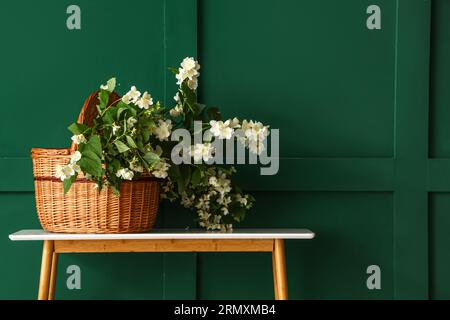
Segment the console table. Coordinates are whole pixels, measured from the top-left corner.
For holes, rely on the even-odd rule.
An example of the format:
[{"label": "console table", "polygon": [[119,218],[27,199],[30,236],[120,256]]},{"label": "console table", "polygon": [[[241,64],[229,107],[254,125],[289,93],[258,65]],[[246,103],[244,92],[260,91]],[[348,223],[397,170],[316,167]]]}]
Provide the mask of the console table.
[{"label": "console table", "polygon": [[286,274],[284,239],[312,239],[316,235],[307,229],[237,229],[232,232],[221,233],[198,230],[181,230],[156,229],[147,233],[133,234],[72,234],[52,233],[41,230],[22,230],[10,235],[9,238],[14,241],[43,241],[43,247],[38,298],[40,300],[52,300],[54,297],[58,254],[63,253],[101,253],[124,252],[272,252],[272,257],[275,300],[288,300],[288,294]]}]

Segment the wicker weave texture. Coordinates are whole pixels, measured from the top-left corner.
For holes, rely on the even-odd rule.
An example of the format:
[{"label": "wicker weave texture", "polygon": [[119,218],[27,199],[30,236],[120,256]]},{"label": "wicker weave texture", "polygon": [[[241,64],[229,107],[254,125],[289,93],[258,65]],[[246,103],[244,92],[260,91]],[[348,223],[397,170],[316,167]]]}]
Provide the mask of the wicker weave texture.
[{"label": "wicker weave texture", "polygon": [[[64,165],[69,161],[70,156],[54,155],[57,150],[53,149],[33,149],[32,153],[35,182],[36,205],[40,223],[45,230],[53,232],[78,233],[125,233],[144,232],[150,230],[155,223],[159,200],[159,182],[154,179],[147,179],[132,181],[126,181],[121,184],[120,198],[113,194],[111,188],[104,188],[99,192],[96,183],[79,177],[73,184],[69,192],[64,195],[63,182],[55,177],[55,169],[57,165]],[[48,156],[44,156],[48,150]]]},{"label": "wicker weave texture", "polygon": [[[125,181],[121,183],[120,197],[114,195],[111,188],[104,188],[99,192],[96,183],[86,179],[80,174],[68,193],[64,194],[63,182],[55,176],[57,166],[67,164],[76,148],[73,144],[70,149],[52,149],[32,148],[33,167],[35,180],[35,189],[36,203],[39,221],[44,229],[51,232],[72,233],[135,233],[148,231],[152,228],[156,220],[159,202],[159,181],[151,177],[145,177],[141,179],[130,181]],[[80,119],[97,104],[95,92],[87,99],[80,115]],[[91,119],[82,119],[85,124]]]}]

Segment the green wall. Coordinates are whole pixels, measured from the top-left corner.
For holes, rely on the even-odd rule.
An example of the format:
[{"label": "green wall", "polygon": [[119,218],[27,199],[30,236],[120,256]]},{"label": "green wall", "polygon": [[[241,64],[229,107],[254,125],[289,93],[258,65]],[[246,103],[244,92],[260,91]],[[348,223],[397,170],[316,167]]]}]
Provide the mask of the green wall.
[{"label": "green wall", "polygon": [[[204,102],[221,107],[225,117],[255,118],[280,129],[280,170],[277,176],[258,176],[258,167],[241,167],[239,178],[242,185],[255,194],[258,203],[241,227],[308,227],[318,234],[313,241],[287,241],[289,294],[292,299],[450,299],[450,254],[448,250],[450,219],[450,135],[448,127],[450,95],[447,89],[450,75],[450,0],[281,0],[166,0],[92,1],[22,0],[0,4],[0,31],[4,45],[0,50],[2,116],[0,120],[0,168],[4,174],[0,182],[1,248],[0,269],[5,276],[0,281],[0,298],[33,299],[37,290],[41,243],[13,243],[6,238],[9,233],[25,228],[37,228],[29,151],[31,147],[64,147],[70,138],[65,125],[75,118],[85,96],[102,81],[116,75],[124,90],[132,84],[149,89],[159,99],[170,102],[175,88],[172,76],[166,72],[166,66],[176,65],[183,56],[196,55],[202,65],[199,95]],[[271,258],[266,254],[171,254],[63,255],[60,260],[56,297],[60,299],[259,298],[273,298]],[[164,204],[160,211],[158,227],[182,227],[191,223],[192,215],[179,208]],[[66,7],[77,3],[82,11],[82,30],[70,31],[65,27]],[[65,269],[72,264],[80,265],[82,272],[82,290],[67,290]],[[381,8],[382,30],[368,30],[366,8],[373,3]],[[368,290],[366,268],[377,264],[381,269],[381,290]]]}]

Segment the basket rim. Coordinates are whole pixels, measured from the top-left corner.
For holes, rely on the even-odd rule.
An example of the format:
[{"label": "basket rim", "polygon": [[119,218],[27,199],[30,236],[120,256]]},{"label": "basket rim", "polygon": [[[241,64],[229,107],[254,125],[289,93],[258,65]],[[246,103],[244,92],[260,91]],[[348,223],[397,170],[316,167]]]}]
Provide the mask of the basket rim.
[{"label": "basket rim", "polygon": [[31,157],[32,159],[36,158],[49,157],[53,157],[57,158],[70,156],[71,152],[69,148],[32,148],[31,151]]},{"label": "basket rim", "polygon": [[[143,176],[141,177],[135,178],[131,180],[122,181],[122,183],[141,182],[151,182],[153,181],[158,182],[162,181],[162,179],[154,177],[155,176]],[[59,178],[53,177],[41,176],[37,176],[39,177],[34,177],[34,181],[46,181],[63,183]],[[95,183],[96,185],[96,182],[90,179],[82,178],[78,178],[73,182],[75,183],[79,182],[80,183]],[[104,180],[106,180],[105,177]]]}]

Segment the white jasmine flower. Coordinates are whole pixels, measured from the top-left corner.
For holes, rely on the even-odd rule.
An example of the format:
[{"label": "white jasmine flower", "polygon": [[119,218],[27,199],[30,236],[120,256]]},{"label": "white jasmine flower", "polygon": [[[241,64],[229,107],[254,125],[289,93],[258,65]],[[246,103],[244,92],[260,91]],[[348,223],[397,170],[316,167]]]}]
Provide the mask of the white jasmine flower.
[{"label": "white jasmine flower", "polygon": [[227,196],[229,197],[222,196],[217,199],[217,201],[218,203],[224,206],[228,206],[228,204],[230,204],[232,202],[231,197]]},{"label": "white jasmine flower", "polygon": [[227,193],[231,191],[231,180],[227,179],[226,175],[224,173],[220,174],[219,178],[215,177],[210,177],[209,180],[209,184],[214,187],[215,190],[220,193],[222,197]]},{"label": "white jasmine flower", "polygon": [[135,86],[132,86],[130,90],[123,96],[122,101],[127,104],[132,103],[136,103],[140,97],[141,95],[141,93],[137,90]]},{"label": "white jasmine flower", "polygon": [[263,143],[256,141],[249,141],[248,147],[249,149],[252,153],[260,155],[265,149],[265,147]]},{"label": "white jasmine flower", "polygon": [[264,126],[261,122],[256,122],[244,120],[242,123],[242,130],[243,130],[246,137],[250,140],[257,141],[255,140],[263,141],[269,134],[268,126]]},{"label": "white jasmine flower", "polygon": [[59,165],[56,167],[55,176],[58,178],[62,181],[64,181],[66,178],[65,166]]},{"label": "white jasmine flower", "polygon": [[191,208],[193,204],[195,199],[195,195],[193,195],[190,197],[189,198],[185,192],[183,192],[181,199],[181,204],[186,208]]},{"label": "white jasmine flower", "polygon": [[70,163],[69,166],[71,166],[73,170],[77,173],[80,173],[81,171],[81,170],[80,166],[75,163]]},{"label": "white jasmine flower", "polygon": [[167,172],[170,167],[170,165],[166,163],[167,162],[161,160],[161,161],[156,164],[153,169],[152,173],[156,178],[160,178],[164,179],[167,178],[168,174],[168,172]]},{"label": "white jasmine flower", "polygon": [[133,118],[135,117],[130,117],[127,121],[128,126],[130,127],[134,127],[134,125],[138,122],[137,119]]},{"label": "white jasmine flower", "polygon": [[211,142],[213,137],[215,136],[211,133],[211,131],[210,130],[206,130],[203,135],[203,141],[206,142]]},{"label": "white jasmine flower", "polygon": [[117,126],[116,123],[113,123],[112,127],[112,131],[113,135],[116,135],[116,132],[121,128],[118,124]]},{"label": "white jasmine flower", "polygon": [[137,90],[135,86],[132,86],[130,90],[130,91],[126,94],[130,96],[131,100],[132,103],[136,103],[141,95],[141,92]]},{"label": "white jasmine flower", "polygon": [[78,134],[80,135],[73,135],[71,138],[71,139],[75,144],[79,145],[81,143],[86,143],[86,139],[84,135],[82,134]]},{"label": "white jasmine flower", "polygon": [[269,134],[268,126],[264,126],[261,122],[256,122],[244,120],[242,123],[242,129],[244,132],[245,137],[238,140],[250,149],[250,151],[256,154],[261,154],[261,152],[265,150],[264,144],[264,140],[266,139]]},{"label": "white jasmine flower", "polygon": [[171,120],[165,120],[167,121],[159,120],[159,126],[153,129],[152,133],[161,141],[166,141],[170,135],[171,133],[172,125]]},{"label": "white jasmine flower", "polygon": [[209,199],[204,197],[200,197],[202,198],[199,198],[197,204],[194,206],[198,209],[209,210],[210,206],[209,201]]},{"label": "white jasmine flower", "polygon": [[211,215],[207,211],[203,210],[198,210],[197,213],[200,219],[205,223],[207,223],[208,222]]},{"label": "white jasmine flower", "polygon": [[183,60],[181,64],[181,68],[179,68],[178,73],[176,76],[177,80],[177,84],[180,85],[182,84],[184,80],[188,79],[188,86],[193,90],[197,89],[198,83],[197,79],[199,75],[198,69],[199,70],[200,70],[200,66],[197,61],[196,61],[192,58],[188,57]]},{"label": "white jasmine flower", "polygon": [[142,173],[144,170],[142,165],[138,164],[136,164],[132,162],[131,164],[130,162],[130,168],[132,171]]},{"label": "white jasmine flower", "polygon": [[222,195],[231,191],[231,180],[227,179],[225,174],[221,174],[219,178],[218,179],[216,189]]},{"label": "white jasmine flower", "polygon": [[183,114],[183,109],[181,105],[178,105],[176,106],[170,110],[170,114],[172,117],[176,117],[182,114]]},{"label": "white jasmine flower", "polygon": [[248,197],[246,196],[243,197],[241,194],[237,194],[236,197],[236,201],[240,203],[243,207],[247,206],[248,202]]},{"label": "white jasmine flower", "polygon": [[214,224],[218,224],[216,225],[220,224],[220,222],[222,218],[220,215],[215,215],[214,218]]},{"label": "white jasmine flower", "polygon": [[180,102],[180,98],[179,93],[178,91],[174,97],[174,99],[178,104]]},{"label": "white jasmine flower", "polygon": [[126,180],[132,180],[134,175],[135,174],[131,171],[128,171],[123,174],[123,178]]},{"label": "white jasmine flower", "polygon": [[186,74],[184,70],[180,68],[179,67],[179,71],[177,75],[176,73],[176,78],[178,81],[177,80],[177,85],[178,85],[182,86],[181,85],[186,78]]},{"label": "white jasmine flower", "polygon": [[70,166],[73,170],[73,171],[77,173],[81,173],[81,169],[80,166],[75,163],[71,163],[67,165]]},{"label": "white jasmine flower", "polygon": [[81,159],[82,155],[79,151],[75,151],[71,156],[70,163],[73,164],[77,162]]},{"label": "white jasmine flower", "polygon": [[198,87],[198,83],[197,78],[192,78],[194,79],[189,79],[188,82],[188,87],[192,90],[196,90]]},{"label": "white jasmine flower", "polygon": [[146,91],[142,96],[136,103],[137,106],[142,109],[146,109],[147,110],[152,104],[153,106],[153,100],[150,94]]},{"label": "white jasmine flower", "polygon": [[208,195],[208,199],[212,196],[218,195],[216,194],[218,193],[214,190],[209,190]]},{"label": "white jasmine flower", "polygon": [[67,179],[69,178],[75,174],[75,171],[73,167],[69,165],[64,165],[66,166],[63,166],[61,170],[64,175],[65,175],[65,179]]},{"label": "white jasmine flower", "polygon": [[125,180],[132,180],[135,173],[127,168],[122,168],[117,171],[116,176]]},{"label": "white jasmine flower", "polygon": [[224,215],[228,215],[229,213],[228,208],[224,207],[222,207],[221,210],[222,211]]},{"label": "white jasmine flower", "polygon": [[184,58],[181,64],[181,67],[186,70],[189,70],[196,69],[197,64],[193,57],[187,57],[185,58]]},{"label": "white jasmine flower", "polygon": [[196,162],[205,161],[205,162],[210,160],[213,157],[212,154],[214,151],[214,149],[209,142],[204,144],[195,144],[193,147],[192,145],[190,153],[194,160]]},{"label": "white jasmine flower", "polygon": [[236,117],[230,121],[230,127],[234,129],[237,128],[241,127],[240,126],[240,122],[239,119],[237,119]]},{"label": "white jasmine flower", "polygon": [[209,184],[213,186],[213,187],[217,187],[219,186],[217,178],[213,176],[214,177],[210,177],[209,180]]},{"label": "white jasmine flower", "polygon": [[61,180],[62,181],[69,179],[77,173],[80,173],[81,171],[80,167],[76,164],[74,163],[70,163],[66,165],[60,165],[56,167],[56,169],[55,176]]},{"label": "white jasmine flower", "polygon": [[129,104],[131,103],[131,98],[130,96],[126,94],[126,96],[125,94],[122,98],[122,102],[123,102],[128,105]]},{"label": "white jasmine flower", "polygon": [[166,193],[171,191],[173,186],[173,182],[169,179],[165,181],[167,182],[162,185],[163,192],[165,192]]},{"label": "white jasmine flower", "polygon": [[214,136],[219,138],[220,139],[227,139],[227,140],[231,138],[234,132],[233,128],[230,127],[231,120],[224,121],[226,122],[220,121],[211,120],[210,123],[211,126],[210,131]]}]

